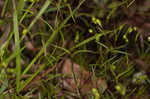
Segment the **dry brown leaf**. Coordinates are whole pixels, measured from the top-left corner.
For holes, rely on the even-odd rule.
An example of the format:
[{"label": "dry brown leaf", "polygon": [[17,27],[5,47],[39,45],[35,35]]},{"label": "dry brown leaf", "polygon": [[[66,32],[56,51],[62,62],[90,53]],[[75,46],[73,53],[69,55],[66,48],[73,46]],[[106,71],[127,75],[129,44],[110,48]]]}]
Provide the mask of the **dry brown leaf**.
[{"label": "dry brown leaf", "polygon": [[86,71],[87,70],[82,70],[79,64],[73,63],[73,70],[76,77],[77,78],[77,84],[75,83],[75,82],[72,76],[72,69],[71,65],[72,67],[71,63],[72,64],[70,59],[66,59],[63,65],[61,72],[62,73],[66,75],[69,75],[63,79],[63,84],[64,88],[73,92],[76,92],[77,90],[77,85],[78,83],[80,91],[83,94],[85,94],[92,90],[92,88],[97,88],[103,86],[104,82],[101,78],[99,78],[95,81],[92,80],[92,76],[91,76],[90,72]]}]

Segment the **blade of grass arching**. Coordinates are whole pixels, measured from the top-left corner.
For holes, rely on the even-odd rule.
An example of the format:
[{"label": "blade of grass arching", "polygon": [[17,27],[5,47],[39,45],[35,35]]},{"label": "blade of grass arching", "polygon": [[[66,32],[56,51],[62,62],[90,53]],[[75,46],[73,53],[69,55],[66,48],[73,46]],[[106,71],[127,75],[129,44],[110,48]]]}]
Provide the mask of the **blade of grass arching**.
[{"label": "blade of grass arching", "polygon": [[8,2],[8,0],[6,0],[3,6],[1,14],[1,17],[3,17],[5,13],[7,4]]},{"label": "blade of grass arching", "polygon": [[123,51],[117,50],[113,50],[110,52],[114,53],[118,54],[116,53],[120,54],[129,55],[131,54]]},{"label": "blade of grass arching", "polygon": [[25,47],[22,48],[18,51],[17,52],[13,52],[10,56],[0,63],[0,67],[1,66],[7,67],[7,66],[10,62],[12,60],[20,53],[24,50]]},{"label": "blade of grass arching", "polygon": [[[77,48],[78,48],[83,45],[97,39],[98,38],[99,38],[110,33],[112,33],[112,31],[108,31],[106,32],[102,32],[104,33],[93,35],[95,36],[90,37],[83,41],[79,43],[73,47],[69,49],[70,52],[76,49]],[[59,58],[67,53],[65,52],[60,55],[56,57]]]},{"label": "blade of grass arching", "polygon": [[[5,64],[7,63],[8,64],[7,62],[5,63],[2,61],[7,60],[5,59],[7,58],[2,56],[6,53],[4,52],[8,50],[8,48],[9,44],[11,39],[12,39],[14,33],[9,31],[10,25],[7,27],[8,29],[5,33],[4,31],[4,36],[3,34],[0,40],[0,56],[1,60],[0,67],[2,63]],[[6,66],[8,65],[4,65],[2,66]],[[14,52],[13,54],[15,54]],[[10,56],[9,55],[9,57],[10,57]]]},{"label": "blade of grass arching", "polygon": [[73,57],[78,54],[81,53],[87,53],[98,54],[98,52],[95,52],[91,50],[79,50],[75,51],[72,55],[72,57]]},{"label": "blade of grass arching", "polygon": [[104,33],[97,34],[91,37],[90,37],[87,39],[79,43],[70,49],[70,51],[72,51],[77,48],[89,42],[101,37],[108,34],[112,32],[113,31],[108,31],[106,32],[102,32]]},{"label": "blade of grass arching", "polygon": [[[4,60],[3,58],[0,64],[0,66],[2,66],[7,67],[7,66],[11,60],[15,58],[16,57],[18,53],[20,53],[24,50],[25,46],[21,48],[18,52],[13,52],[10,56],[9,54],[8,59],[6,56]],[[0,42],[4,45],[0,45],[0,57],[4,54],[1,52],[8,50],[8,47],[10,42],[12,38],[14,33],[12,32],[14,31],[10,32],[8,36],[6,41],[2,43],[3,42]],[[9,28],[9,27],[8,26],[8,28]],[[4,38],[5,38],[5,37],[4,36]]]},{"label": "blade of grass arching", "polygon": [[48,27],[53,31],[54,31],[53,27],[45,20],[42,18],[40,18],[42,22],[43,21],[46,25],[47,24]]},{"label": "blade of grass arching", "polygon": [[128,69],[121,73],[116,76],[116,80],[117,84],[120,77],[125,75],[131,71],[133,72],[132,69],[133,71],[133,66],[129,66],[131,67],[128,67]]},{"label": "blade of grass arching", "polygon": [[96,41],[96,43],[108,50],[109,50],[109,47],[108,47],[104,44],[98,41]]},{"label": "blade of grass arching", "polygon": [[16,91],[18,92],[20,85],[21,70],[21,59],[20,54],[22,54],[17,52],[19,52],[20,48],[19,33],[19,29],[18,22],[17,13],[15,0],[12,0],[14,13],[13,14],[13,19],[14,29],[15,43],[15,52],[19,54],[17,54],[16,59]]},{"label": "blade of grass arching", "polygon": [[68,4],[68,7],[73,20],[75,23],[75,21],[72,11],[70,4]]},{"label": "blade of grass arching", "polygon": [[[28,12],[29,11],[26,11],[21,18],[19,22],[21,24],[25,17],[27,16]],[[27,9],[28,10],[30,10],[33,6],[35,2],[32,2]],[[23,1],[24,1],[25,0],[23,0]]]},{"label": "blade of grass arching", "polygon": [[111,62],[112,61],[117,57],[115,56],[114,56],[109,59],[103,62],[101,65],[102,66],[106,65],[106,64]]},{"label": "blade of grass arching", "polygon": [[55,45],[51,45],[54,47],[58,49],[62,50],[68,54],[70,54],[72,53],[68,50],[60,46]]},{"label": "blade of grass arching", "polygon": [[51,0],[47,0],[44,4],[41,9],[37,15],[33,20],[31,23],[28,28],[28,31],[30,31],[30,30],[35,23],[45,11],[48,7],[51,2]]},{"label": "blade of grass arching", "polygon": [[32,75],[32,76],[25,81],[22,85],[22,87],[21,85],[18,91],[19,91],[19,92],[25,88],[25,86],[27,86],[33,79],[37,74],[43,70],[46,65],[47,64],[42,64],[38,70],[33,74]]},{"label": "blade of grass arching", "polygon": [[[46,42],[44,46],[43,48],[42,46],[42,48],[39,52],[30,63],[25,69],[22,74],[24,75],[28,72],[31,67],[39,57],[40,56],[43,54],[45,48],[52,43],[57,35],[59,30],[61,30],[71,17],[71,15],[69,15],[60,25],[58,28],[58,29],[55,30]],[[82,0],[78,6],[73,10],[73,14],[78,10],[76,9],[80,9],[78,8],[83,4],[85,0]]]},{"label": "blade of grass arching", "polygon": [[35,17],[32,21],[29,26],[26,30],[26,33],[22,36],[21,40],[22,40],[27,32],[30,31],[30,30],[32,27],[40,17],[46,10],[51,2],[51,0],[46,0],[44,4],[37,15]]}]

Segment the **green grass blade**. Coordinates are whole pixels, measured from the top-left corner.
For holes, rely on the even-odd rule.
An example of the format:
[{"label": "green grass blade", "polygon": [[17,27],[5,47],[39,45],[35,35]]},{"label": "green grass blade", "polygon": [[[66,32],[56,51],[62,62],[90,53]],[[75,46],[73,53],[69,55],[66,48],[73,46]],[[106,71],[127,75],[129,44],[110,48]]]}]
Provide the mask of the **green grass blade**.
[{"label": "green grass blade", "polygon": [[10,62],[12,60],[20,53],[24,50],[25,47],[22,48],[18,51],[11,54],[8,58],[1,62],[0,66],[2,66],[7,67],[7,66]]},{"label": "green grass blade", "polygon": [[27,30],[30,31],[30,30],[35,23],[46,10],[51,2],[51,0],[47,0],[44,4],[43,6],[37,15],[33,20],[29,26]]},{"label": "green grass blade", "polygon": [[[23,36],[21,38],[21,42],[25,36],[30,30],[32,27],[41,16],[46,10],[50,4],[51,2],[51,0],[49,0],[45,1],[45,2],[41,9],[37,15],[30,24],[28,28],[23,30]],[[27,15],[23,15],[23,17],[22,17],[20,21],[21,23],[23,19],[22,18],[23,18]],[[32,5],[31,6],[32,8]],[[29,6],[29,8],[30,8],[30,7]]]},{"label": "green grass blade", "polygon": [[106,32],[104,32],[99,34],[93,35],[95,36],[90,37],[87,39],[79,43],[70,49],[70,51],[72,51],[77,48],[91,41],[96,40],[96,39],[108,34],[112,32],[110,31]]},{"label": "green grass blade", "polygon": [[[21,18],[19,22],[21,24],[25,17],[27,16],[28,12],[29,11],[26,11]],[[28,8],[26,9],[29,10],[33,7],[33,6],[35,2],[32,2]]]},{"label": "green grass blade", "polygon": [[73,57],[78,54],[81,53],[87,53],[98,54],[98,52],[95,52],[91,50],[79,50],[75,51],[72,55],[72,57]]},{"label": "green grass blade", "polygon": [[75,23],[75,21],[72,11],[70,4],[68,4],[68,7],[73,20]]},{"label": "green grass blade", "polygon": [[3,6],[1,14],[1,17],[5,17],[4,16],[6,9],[8,1],[9,0],[5,0],[4,6]]},{"label": "green grass blade", "polygon": [[43,70],[46,65],[47,64],[42,64],[44,65],[41,65],[39,69],[29,78],[25,81],[19,89],[19,93],[22,89],[26,88],[24,87],[26,86],[31,82],[34,77],[36,77],[37,74]]},{"label": "green grass blade", "polygon": [[20,82],[21,70],[21,58],[20,54],[22,54],[17,52],[19,52],[20,48],[19,33],[18,19],[16,7],[15,0],[12,0],[14,13],[13,14],[13,19],[14,29],[15,43],[15,52],[19,54],[17,54],[16,59],[16,91],[18,92],[20,86]]}]

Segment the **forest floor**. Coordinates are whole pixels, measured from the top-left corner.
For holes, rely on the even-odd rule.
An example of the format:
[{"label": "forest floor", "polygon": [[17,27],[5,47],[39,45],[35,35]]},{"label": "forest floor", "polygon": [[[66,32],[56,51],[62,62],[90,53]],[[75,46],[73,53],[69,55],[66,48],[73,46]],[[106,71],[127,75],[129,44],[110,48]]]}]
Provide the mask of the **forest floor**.
[{"label": "forest floor", "polygon": [[150,0],[1,0],[0,3],[0,99],[150,99],[150,56]]}]

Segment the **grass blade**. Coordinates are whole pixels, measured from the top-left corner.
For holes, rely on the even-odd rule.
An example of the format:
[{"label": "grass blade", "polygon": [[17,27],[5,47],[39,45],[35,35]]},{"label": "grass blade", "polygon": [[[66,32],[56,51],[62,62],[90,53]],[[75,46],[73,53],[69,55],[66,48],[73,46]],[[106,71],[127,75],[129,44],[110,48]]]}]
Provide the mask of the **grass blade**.
[{"label": "grass blade", "polygon": [[14,29],[15,43],[15,52],[19,54],[17,54],[16,59],[16,91],[18,92],[20,86],[20,82],[21,70],[21,57],[20,54],[22,54],[17,52],[19,52],[20,48],[19,34],[19,30],[18,26],[19,28],[18,24],[18,20],[17,11],[16,7],[15,0],[12,0],[14,13],[13,14],[13,19]]}]

